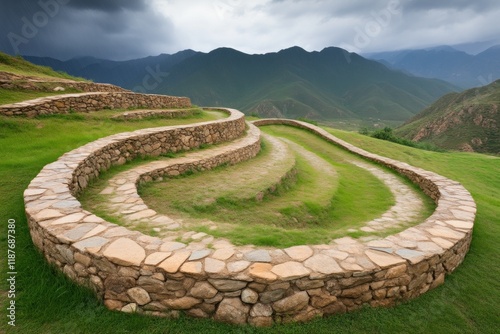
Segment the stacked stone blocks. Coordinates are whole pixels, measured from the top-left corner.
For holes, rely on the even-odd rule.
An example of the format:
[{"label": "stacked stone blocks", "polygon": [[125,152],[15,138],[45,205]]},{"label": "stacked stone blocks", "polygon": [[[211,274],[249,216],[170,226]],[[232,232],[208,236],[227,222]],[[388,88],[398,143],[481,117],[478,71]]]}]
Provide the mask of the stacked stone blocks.
[{"label": "stacked stone blocks", "polygon": [[[110,309],[176,317],[181,310],[194,317],[213,318],[220,321],[238,324],[249,323],[258,326],[270,326],[273,322],[306,321],[316,317],[356,310],[364,305],[389,306],[418,296],[442,284],[446,274],[453,271],[463,260],[469,248],[476,209],[472,196],[460,184],[433,173],[364,151],[336,138],[322,129],[307,123],[288,120],[259,120],[255,125],[284,124],[304,128],[350,151],[389,167],[411,179],[436,201],[436,210],[425,222],[402,232],[382,239],[365,242],[346,237],[324,245],[303,245],[281,249],[246,246],[235,247],[225,240],[212,239],[212,247],[200,246],[195,239],[211,237],[200,233],[190,244],[152,237],[112,224],[82,209],[75,195],[85,188],[90,180],[113,165],[122,164],[138,156],[157,155],[167,152],[195,148],[202,144],[226,141],[241,136],[245,129],[243,114],[230,109],[229,119],[187,126],[142,130],[104,138],[63,155],[60,159],[44,168],[24,193],[27,215],[33,240],[49,261],[57,266],[74,281],[92,287]],[[254,144],[245,155],[233,161],[246,159],[256,153]]]},{"label": "stacked stone blocks", "polygon": [[89,92],[87,93],[80,93],[59,95],[39,98],[33,100],[10,104],[0,105],[0,115],[13,116],[21,116],[34,117],[42,115],[59,114],[74,112],[89,112],[107,109],[150,108],[154,109],[169,108],[187,108],[192,106],[189,98],[162,95],[148,94],[141,94],[129,92]]}]

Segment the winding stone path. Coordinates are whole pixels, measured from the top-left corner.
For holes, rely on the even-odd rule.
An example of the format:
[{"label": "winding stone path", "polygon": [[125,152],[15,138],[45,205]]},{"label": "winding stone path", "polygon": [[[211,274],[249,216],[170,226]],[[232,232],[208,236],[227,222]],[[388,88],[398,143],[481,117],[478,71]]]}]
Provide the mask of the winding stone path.
[{"label": "winding stone path", "polygon": [[[127,227],[131,227],[145,224],[163,237],[171,237],[172,240],[180,236],[175,233],[167,233],[182,227],[182,221],[173,219],[167,216],[159,214],[144,203],[137,192],[137,183],[145,182],[163,178],[163,176],[179,176],[180,172],[178,167],[191,164],[193,169],[208,170],[207,161],[216,160],[216,164],[209,167],[229,162],[233,164],[239,162],[226,153],[233,152],[260,144],[260,132],[254,125],[249,125],[247,135],[230,143],[186,154],[182,157],[153,162],[119,173],[108,181],[108,185],[100,194],[104,196],[111,213],[120,217]],[[286,154],[286,148],[279,144],[279,141],[269,138],[277,148],[277,154],[268,167],[272,168],[275,162],[285,158]],[[206,236],[204,245],[213,241],[213,237]],[[191,231],[184,235],[191,238],[197,232]],[[242,155],[242,160],[248,157]],[[149,175],[153,174],[154,178]],[[200,238],[192,238],[197,240]]]},{"label": "winding stone path", "polygon": [[[389,188],[395,199],[395,204],[386,212],[380,217],[368,222],[364,226],[358,229],[364,232],[371,232],[382,231],[386,229],[406,226],[417,221],[424,206],[423,201],[417,192],[394,175],[386,171],[381,168],[364,162],[356,161],[350,161],[350,163],[367,170],[382,181]],[[350,229],[349,232],[356,232],[356,229]]]},{"label": "winding stone path", "polygon": [[[365,306],[389,306],[417,296],[442,284],[446,274],[452,272],[463,260],[469,248],[476,211],[476,206],[469,192],[458,183],[434,173],[364,151],[335,137],[319,127],[303,122],[288,120],[259,120],[255,125],[282,124],[307,129],[324,139],[368,159],[391,168],[419,185],[437,204],[434,213],[420,224],[388,237],[369,241],[356,240],[348,237],[337,239],[329,245],[302,245],[282,249],[247,246],[235,247],[224,240],[214,240],[207,245],[207,235],[203,233],[192,234],[187,242],[148,236],[107,222],[82,208],[75,195],[85,188],[91,179],[114,164],[121,164],[140,155],[157,155],[168,151],[195,148],[208,141],[215,143],[235,139],[244,132],[243,114],[229,109],[231,115],[226,119],[192,125],[143,130],[107,137],[65,154],[59,160],[44,167],[24,193],[25,206],[33,242],[44,254],[47,260],[55,265],[74,281],[92,287],[110,309],[164,316],[176,316],[181,309],[191,316],[204,317],[238,324],[249,323],[258,326],[270,325],[274,321],[306,321],[319,316],[355,310]],[[205,166],[199,161],[192,161],[165,169],[149,171],[141,177],[154,179],[165,173],[180,174],[195,167],[208,168],[220,164],[220,159],[212,159]],[[255,145],[218,158],[243,160],[256,154],[259,145]],[[122,191],[128,194],[134,191],[135,185],[127,185],[125,180]],[[146,217],[153,213],[139,207],[140,215]]]}]

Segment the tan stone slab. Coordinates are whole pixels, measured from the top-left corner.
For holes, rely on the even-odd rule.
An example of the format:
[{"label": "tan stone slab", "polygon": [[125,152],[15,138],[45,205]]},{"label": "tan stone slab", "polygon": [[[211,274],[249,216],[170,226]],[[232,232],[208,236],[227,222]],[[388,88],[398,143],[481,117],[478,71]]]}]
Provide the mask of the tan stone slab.
[{"label": "tan stone slab", "polygon": [[456,231],[455,231],[449,228],[443,227],[437,227],[433,228],[427,229],[428,233],[429,233],[436,237],[442,237],[448,239],[456,239],[454,240],[462,239],[465,235],[466,234]]},{"label": "tan stone slab", "polygon": [[303,261],[312,256],[313,254],[313,250],[308,246],[295,246],[284,249],[284,250],[289,257],[296,261]]},{"label": "tan stone slab", "polygon": [[96,223],[98,224],[103,223],[106,221],[101,218],[95,215],[89,215],[82,221],[85,223]]},{"label": "tan stone slab", "polygon": [[342,237],[344,238],[340,238],[333,240],[336,244],[342,245],[351,244],[357,244],[358,242],[358,241],[350,237]]},{"label": "tan stone slab", "polygon": [[428,242],[418,242],[417,245],[417,249],[430,254],[439,254],[444,251],[443,250],[443,249],[435,243],[430,241]]},{"label": "tan stone slab", "polygon": [[131,231],[126,228],[121,226],[116,226],[118,227],[110,228],[109,228],[107,232],[104,235],[104,237],[108,238],[121,237],[132,235],[134,232]]},{"label": "tan stone slab", "polygon": [[169,252],[156,252],[151,254],[146,258],[144,263],[147,265],[157,265],[164,260],[173,253]]},{"label": "tan stone slab", "polygon": [[188,274],[198,275],[202,273],[203,269],[203,266],[201,262],[199,261],[195,262],[187,262],[182,265],[180,269],[180,273],[181,272]]},{"label": "tan stone slab", "polygon": [[29,188],[24,191],[24,197],[30,196],[41,195],[46,192],[47,189],[43,189]]},{"label": "tan stone slab", "polygon": [[107,247],[103,253],[103,255],[113,262],[120,265],[127,266],[139,266],[146,256],[145,250],[138,244],[134,241],[127,238],[119,238],[113,242]]},{"label": "tan stone slab", "polygon": [[453,215],[456,219],[470,220],[474,220],[475,216],[476,215],[472,212],[465,211],[459,210],[451,210],[451,211]]},{"label": "tan stone slab", "polygon": [[401,257],[410,261],[411,263],[415,264],[425,259],[425,253],[423,253],[419,251],[411,249],[406,249],[402,248],[404,249],[398,249],[395,253]]},{"label": "tan stone slab", "polygon": [[170,224],[174,222],[174,220],[168,217],[164,216],[158,216],[158,217],[153,219],[153,222],[163,224]]},{"label": "tan stone slab", "polygon": [[474,225],[474,223],[469,221],[453,220],[446,220],[445,223],[452,226],[456,228],[463,229],[472,229]]},{"label": "tan stone slab", "polygon": [[246,260],[253,262],[271,262],[271,257],[268,250],[262,249],[257,249],[245,253],[245,256]]},{"label": "tan stone slab", "polygon": [[211,258],[206,258],[205,261],[205,271],[208,273],[218,273],[222,272],[225,268],[226,265],[225,262]]},{"label": "tan stone slab", "polygon": [[227,260],[234,255],[235,251],[234,248],[225,247],[227,248],[222,248],[218,249],[213,253],[211,257],[215,259],[221,260],[223,261]]},{"label": "tan stone slab", "polygon": [[79,251],[84,252],[90,249],[94,252],[98,252],[103,246],[109,242],[109,239],[108,239],[96,236],[98,237],[94,237],[82,240],[73,244],[73,248],[74,247],[79,250]]},{"label": "tan stone slab", "polygon": [[299,278],[307,276],[310,274],[310,270],[306,269],[302,263],[297,262],[293,261],[289,261],[275,266],[270,270],[277,275],[282,279],[286,280],[290,280]]},{"label": "tan stone slab", "polygon": [[251,277],[261,279],[265,281],[270,282],[274,281],[277,279],[277,275],[271,272],[271,270],[273,266],[271,264],[267,263],[254,263],[249,267],[248,272]]},{"label": "tan stone slab", "polygon": [[178,251],[164,261],[159,264],[158,267],[163,269],[164,270],[169,273],[174,273],[178,271],[180,267],[189,257],[191,253],[190,251]]},{"label": "tan stone slab", "polygon": [[323,250],[321,253],[339,260],[345,260],[349,255],[349,253],[334,249],[331,249],[327,250]]},{"label": "tan stone slab", "polygon": [[200,233],[197,233],[191,236],[191,239],[195,240],[199,240],[205,237],[206,235],[207,237],[207,234],[202,232],[198,232]]},{"label": "tan stone slab", "polygon": [[229,272],[231,273],[235,273],[240,272],[246,269],[251,263],[251,262],[243,260],[238,261],[232,262],[227,263],[227,267]]},{"label": "tan stone slab", "polygon": [[141,211],[138,212],[128,216],[129,219],[132,220],[138,220],[148,218],[156,215],[157,214],[156,211],[149,209]]},{"label": "tan stone slab", "polygon": [[52,225],[59,225],[71,223],[78,223],[86,216],[84,213],[78,212],[80,213],[69,214],[71,215],[64,216],[55,220],[50,224]]},{"label": "tan stone slab", "polygon": [[78,224],[76,225],[68,225],[71,226],[77,226],[75,227],[70,229],[61,235],[57,236],[62,240],[67,240],[73,242],[77,241],[81,239],[90,231],[97,226],[94,224]]},{"label": "tan stone slab", "polygon": [[420,230],[416,228],[410,228],[406,230],[399,233],[398,236],[404,239],[410,240],[413,241],[425,241],[430,239]]},{"label": "tan stone slab", "polygon": [[46,209],[42,210],[35,215],[37,221],[42,221],[50,219],[57,218],[64,216],[64,213],[61,212],[57,210],[51,209]]},{"label": "tan stone slab", "polygon": [[348,271],[362,271],[363,269],[362,267],[355,263],[350,263],[346,261],[342,261],[341,263],[340,261],[340,266],[344,269]]},{"label": "tan stone slab", "polygon": [[120,192],[124,192],[130,190],[134,190],[136,189],[135,184],[131,183],[127,183],[117,188],[117,191]]},{"label": "tan stone slab", "polygon": [[187,245],[183,243],[177,242],[165,242],[161,245],[160,250],[160,251],[165,252],[171,252],[180,249],[185,248]]},{"label": "tan stone slab", "polygon": [[437,238],[432,238],[431,240],[439,246],[443,248],[444,249],[449,249],[454,246],[454,243],[448,240],[441,238],[435,237]]},{"label": "tan stone slab", "polygon": [[114,193],[115,189],[114,187],[108,187],[106,188],[99,193],[99,194],[104,195],[110,195]]},{"label": "tan stone slab", "polygon": [[397,264],[401,264],[406,262],[405,260],[398,256],[391,255],[386,253],[373,250],[368,250],[366,251],[365,252],[366,256],[377,265],[382,268],[384,268],[392,266]]},{"label": "tan stone slab", "polygon": [[326,274],[340,273],[345,272],[332,257],[322,254],[317,254],[305,261],[304,264],[305,266],[315,272]]},{"label": "tan stone slab", "polygon": [[197,250],[193,251],[189,259],[187,260],[192,261],[199,260],[208,256],[211,252],[211,250],[207,249],[199,249],[201,250]]},{"label": "tan stone slab", "polygon": [[97,226],[82,237],[82,239],[90,238],[91,237],[101,233],[107,229],[107,227],[103,225],[99,225]]},{"label": "tan stone slab", "polygon": [[478,212],[477,211],[476,207],[471,205],[462,205],[461,207],[460,205],[460,210],[469,212],[474,213]]}]

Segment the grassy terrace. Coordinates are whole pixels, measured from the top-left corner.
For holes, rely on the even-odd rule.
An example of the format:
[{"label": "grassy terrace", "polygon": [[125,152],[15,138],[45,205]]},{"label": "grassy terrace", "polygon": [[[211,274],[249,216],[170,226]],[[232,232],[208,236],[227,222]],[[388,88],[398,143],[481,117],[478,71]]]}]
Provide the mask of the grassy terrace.
[{"label": "grassy terrace", "polygon": [[[250,184],[255,184],[254,180],[247,181],[244,172],[259,173],[258,168],[272,152],[266,147],[259,158],[237,165],[157,183],[148,183],[140,188],[141,195],[148,206],[168,216],[181,218],[191,229],[230,239],[233,243],[241,245],[250,244],[266,246],[287,247],[294,245],[327,243],[332,239],[350,234],[347,229],[363,226],[365,222],[380,216],[394,204],[393,196],[384,184],[367,171],[352,164],[358,158],[332,145],[305,131],[285,126],[268,126],[261,129],[274,136],[281,137],[289,141],[293,152],[296,156],[296,176],[280,185],[276,192],[258,202],[252,195],[241,198],[241,190],[231,192],[226,188],[244,189]],[[214,231],[199,223],[207,219],[218,222],[218,228]],[[428,202],[428,210],[424,212],[418,221],[423,221],[432,211],[433,205]],[[368,234],[356,232],[355,237]]]},{"label": "grassy terrace", "polygon": [[45,66],[41,66],[33,64],[25,60],[20,57],[12,57],[0,51],[0,71],[4,71],[9,72],[20,75],[29,76],[34,76],[40,79],[54,80],[67,79],[81,81],[89,81],[82,78],[75,77],[63,72],[55,72],[52,68]]},{"label": "grassy terrace", "polygon": [[3,315],[0,324],[0,332],[15,333],[260,333],[497,333],[499,324],[500,287],[498,281],[500,274],[500,254],[497,248],[500,243],[500,158],[471,153],[436,153],[405,147],[353,133],[331,130],[337,136],[366,150],[436,172],[460,182],[471,192],[478,205],[478,212],[471,249],[464,262],[446,281],[444,285],[414,300],[390,309],[365,309],[358,312],[321,319],[305,324],[277,325],[271,328],[237,327],[184,317],[174,320],[146,317],[109,311],[96,300],[92,293],[71,283],[65,276],[51,268],[31,242],[24,212],[22,192],[43,166],[55,160],[64,153],[88,142],[110,134],[146,127],[166,125],[171,121],[154,119],[132,122],[115,122],[98,113],[61,115],[34,119],[9,118],[0,117],[0,214],[2,221],[0,235],[2,273],[0,278],[2,290],[7,291],[6,240],[7,219],[16,219],[16,327],[8,327],[6,316],[6,294],[1,294]]},{"label": "grassy terrace", "polygon": [[20,90],[8,90],[0,88],[0,100],[4,102],[1,104],[9,104],[38,98],[43,97],[49,96],[66,94],[73,93],[77,93],[80,91],[72,90],[66,90],[62,92],[57,92],[43,91],[37,92],[29,90],[28,91]]}]

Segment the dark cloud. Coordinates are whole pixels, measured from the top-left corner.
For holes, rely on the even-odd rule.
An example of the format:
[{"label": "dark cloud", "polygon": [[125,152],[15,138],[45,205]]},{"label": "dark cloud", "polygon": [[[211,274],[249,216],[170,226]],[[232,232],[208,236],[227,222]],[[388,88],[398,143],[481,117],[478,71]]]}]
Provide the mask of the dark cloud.
[{"label": "dark cloud", "polygon": [[500,3],[496,0],[353,0],[347,1],[315,0],[123,0],[6,0],[0,2],[0,50],[12,54],[18,53],[27,55],[50,56],[62,59],[87,55],[112,59],[128,59],[163,53],[170,53],[189,48],[207,52],[221,46],[232,47],[248,53],[265,53],[296,45],[309,50],[320,50],[328,46],[340,46],[356,52],[365,52],[400,49],[482,42],[499,43],[500,27],[497,22],[500,14]]},{"label": "dark cloud", "polygon": [[466,0],[442,0],[438,1],[432,0],[402,0],[402,2],[406,2],[405,5],[408,10],[417,11],[426,11],[439,9],[446,10],[462,11],[467,10],[471,10],[478,13],[487,12],[493,9],[498,9],[499,4],[498,0],[478,0],[474,1]]},{"label": "dark cloud", "polygon": [[147,3],[143,0],[70,0],[67,5],[78,9],[83,9],[99,11],[110,12],[115,12],[123,10],[143,10],[147,8]]},{"label": "dark cloud", "polygon": [[0,50],[12,54],[49,56],[61,59],[88,55],[112,59],[127,59],[159,53],[155,46],[172,43],[173,39],[172,33],[173,29],[172,24],[168,19],[156,13],[145,1],[125,0],[92,1],[84,0],[41,0],[36,2],[24,0],[12,2],[2,2],[1,6],[2,19],[0,23]]}]

